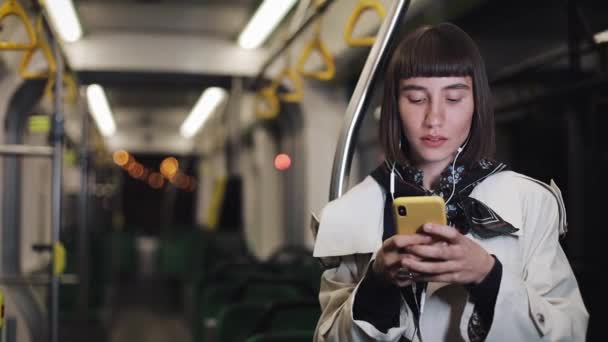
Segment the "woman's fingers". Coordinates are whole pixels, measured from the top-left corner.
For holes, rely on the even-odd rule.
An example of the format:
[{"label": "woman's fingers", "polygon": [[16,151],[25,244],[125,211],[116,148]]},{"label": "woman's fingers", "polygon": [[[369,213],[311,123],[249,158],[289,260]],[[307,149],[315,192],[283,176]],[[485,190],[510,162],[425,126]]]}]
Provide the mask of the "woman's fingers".
[{"label": "woman's fingers", "polygon": [[453,261],[429,261],[417,260],[413,258],[402,258],[401,261],[402,266],[407,268],[412,272],[427,274],[432,275],[437,274],[450,273],[454,272],[458,270],[458,264]]},{"label": "woman's fingers", "polygon": [[458,274],[457,272],[453,272],[451,273],[447,273],[435,275],[428,275],[422,276],[418,278],[419,281],[430,282],[456,283],[459,283]]},{"label": "woman's fingers", "polygon": [[427,235],[421,234],[412,234],[408,235],[396,235],[390,238],[385,241],[383,247],[386,252],[404,250],[406,253],[408,247],[413,245],[424,244],[428,244],[434,241],[432,237]]},{"label": "woman's fingers", "polygon": [[461,257],[460,252],[460,247],[451,245],[444,243],[440,242],[432,245],[417,245],[409,247],[408,250],[409,252],[418,257],[424,259],[445,260],[449,260]]},{"label": "woman's fingers", "polygon": [[433,224],[429,223],[424,225],[423,226],[423,232],[430,235],[441,238],[451,243],[457,243],[463,235],[456,229],[452,227],[447,226],[438,224]]}]

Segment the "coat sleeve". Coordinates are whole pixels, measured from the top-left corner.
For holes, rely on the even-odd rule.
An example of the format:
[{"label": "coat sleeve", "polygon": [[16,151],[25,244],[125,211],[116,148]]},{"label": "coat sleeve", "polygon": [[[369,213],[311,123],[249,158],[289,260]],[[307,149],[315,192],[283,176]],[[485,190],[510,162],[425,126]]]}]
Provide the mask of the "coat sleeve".
[{"label": "coat sleeve", "polygon": [[566,256],[559,243],[559,236],[561,221],[558,203],[553,195],[545,189],[538,189],[523,199],[524,230],[522,248],[524,268],[521,275],[512,268],[505,267],[496,303],[494,322],[487,337],[487,341],[498,341],[505,336],[509,336],[512,341],[584,341],[586,337],[588,314],[581,297],[577,282]]},{"label": "coat sleeve", "polygon": [[321,342],[330,341],[334,342],[343,341],[399,341],[403,335],[414,341],[415,328],[413,314],[403,299],[401,304],[400,315],[400,326],[391,328],[385,333],[381,332],[368,322],[353,319],[353,303],[357,290],[370,262],[369,256],[359,255],[343,256],[338,267],[326,270],[321,277],[321,285],[319,297],[322,309],[322,313],[316,328],[314,341]]}]

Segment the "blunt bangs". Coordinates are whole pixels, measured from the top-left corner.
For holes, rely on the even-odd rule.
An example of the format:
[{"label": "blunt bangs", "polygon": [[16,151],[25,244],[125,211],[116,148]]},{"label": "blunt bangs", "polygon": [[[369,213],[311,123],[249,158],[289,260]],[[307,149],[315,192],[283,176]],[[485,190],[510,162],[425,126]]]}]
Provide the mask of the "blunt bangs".
[{"label": "blunt bangs", "polygon": [[421,29],[419,34],[411,36],[409,42],[406,41],[399,45],[395,55],[395,74],[398,80],[416,77],[441,77],[464,76],[473,76],[474,72],[474,62],[471,58],[470,49],[466,48],[467,42],[463,41],[457,33],[450,30],[444,30],[440,31],[432,28]]}]

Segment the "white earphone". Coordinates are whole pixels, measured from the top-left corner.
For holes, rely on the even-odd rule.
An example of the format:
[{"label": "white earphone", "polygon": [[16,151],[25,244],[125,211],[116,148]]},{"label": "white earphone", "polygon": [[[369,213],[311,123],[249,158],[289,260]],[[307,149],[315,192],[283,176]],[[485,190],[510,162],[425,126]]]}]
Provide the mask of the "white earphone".
[{"label": "white earphone", "polygon": [[[446,202],[446,206],[453,197],[455,192],[456,183],[455,176],[455,165],[457,160],[460,155],[464,150],[469,141],[470,136],[468,136],[464,143],[457,149],[457,153],[452,164],[452,182],[453,186],[452,188],[452,192],[450,196]],[[390,191],[392,199],[394,200],[395,184],[395,167],[396,163],[394,160],[392,163],[390,179]]]}]

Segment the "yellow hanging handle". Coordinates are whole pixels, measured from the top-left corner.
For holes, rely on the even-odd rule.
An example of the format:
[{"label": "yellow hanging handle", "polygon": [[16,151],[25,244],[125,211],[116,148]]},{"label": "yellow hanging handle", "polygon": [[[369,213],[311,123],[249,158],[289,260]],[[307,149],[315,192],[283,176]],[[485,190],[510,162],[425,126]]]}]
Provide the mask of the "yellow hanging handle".
[{"label": "yellow hanging handle", "polygon": [[[298,72],[303,76],[325,81],[330,80],[335,76],[336,69],[333,56],[325,44],[318,37],[314,38],[306,44],[298,60],[297,67]],[[324,61],[325,69],[314,72],[305,70],[305,65],[314,50],[318,52]]]},{"label": "yellow hanging handle", "polygon": [[[278,94],[278,98],[283,101],[292,103],[301,101],[303,97],[303,84],[302,80],[299,75],[294,69],[287,67],[274,79],[270,87],[274,88],[275,94]],[[291,83],[294,89],[290,92],[284,93],[277,93],[278,88],[281,84],[284,79],[288,79]]]},{"label": "yellow hanging handle", "polygon": [[273,119],[277,117],[280,110],[280,106],[279,99],[276,93],[276,88],[272,85],[261,89],[256,95],[256,105],[255,110],[257,118],[266,119]]},{"label": "yellow hanging handle", "polygon": [[[75,104],[77,100],[78,96],[78,85],[75,76],[71,73],[64,73],[63,77],[64,93],[64,99],[70,103]],[[49,79],[49,82],[47,82],[44,92],[45,97],[53,99],[55,94],[54,90],[56,75],[53,73]]]},{"label": "yellow hanging handle", "polygon": [[8,0],[0,6],[0,22],[6,17],[11,15],[19,17],[21,21],[24,25],[26,29],[30,42],[28,43],[8,42],[0,41],[0,50],[29,50],[34,48],[36,44],[36,35],[33,27],[25,11],[21,5],[15,0]]},{"label": "yellow hanging handle", "polygon": [[351,46],[370,46],[374,44],[376,37],[367,37],[353,38],[352,36],[354,29],[362,14],[366,11],[370,10],[374,10],[378,15],[382,21],[386,15],[385,10],[381,3],[377,0],[359,0],[359,2],[348,19],[345,29],[344,36],[345,41]]},{"label": "yellow hanging handle", "polygon": [[[330,80],[335,76],[335,64],[333,56],[326,45],[321,38],[321,23],[319,18],[315,24],[315,30],[312,39],[307,43],[298,59],[298,62],[296,67],[298,72],[303,76],[325,81]],[[305,69],[305,65],[312,53],[315,49],[319,54],[324,62],[325,69],[316,72],[306,71]],[[317,2],[317,6],[319,6],[319,2]]]},{"label": "yellow hanging handle", "polygon": [[[27,50],[24,54],[19,67],[19,72],[22,78],[27,79],[49,79],[53,77],[56,70],[56,61],[52,50],[47,42],[44,38],[44,34],[42,24],[42,17],[38,18],[36,30],[36,45],[31,49]],[[47,71],[43,72],[32,72],[28,71],[28,67],[34,54],[39,48],[47,61],[48,67]]]},{"label": "yellow hanging handle", "polygon": [[66,265],[66,252],[65,248],[61,242],[56,242],[53,248],[53,262],[54,264],[53,275],[58,276],[64,273]]}]

